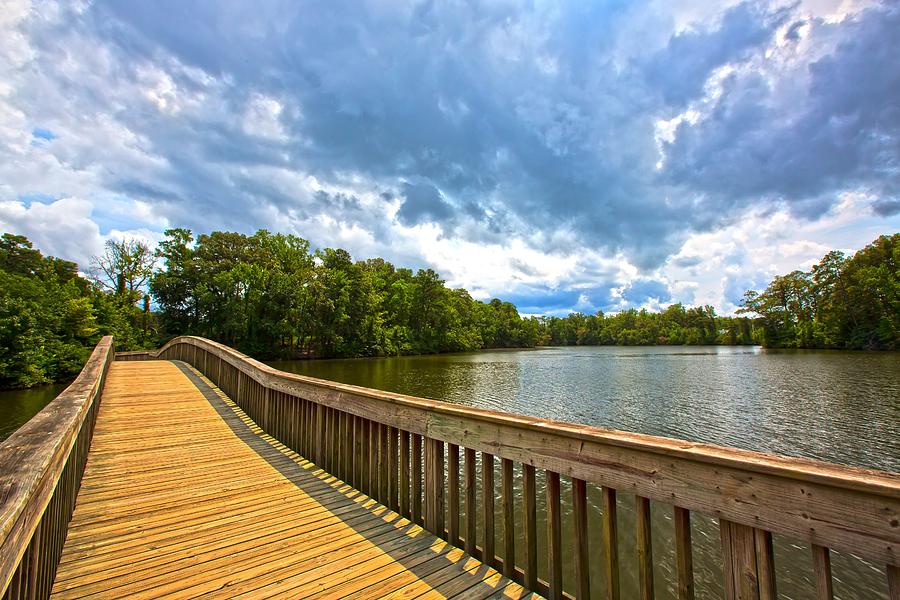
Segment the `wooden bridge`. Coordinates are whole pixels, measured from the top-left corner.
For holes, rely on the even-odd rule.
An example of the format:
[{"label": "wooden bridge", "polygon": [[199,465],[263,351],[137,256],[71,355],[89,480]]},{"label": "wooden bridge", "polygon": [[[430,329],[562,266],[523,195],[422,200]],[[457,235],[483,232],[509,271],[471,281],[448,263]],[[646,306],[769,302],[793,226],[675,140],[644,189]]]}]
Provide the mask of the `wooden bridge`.
[{"label": "wooden bridge", "polygon": [[[621,597],[617,509],[626,495],[635,499],[634,545],[641,599],[655,598],[650,508],[672,510],[678,598],[694,599],[691,513],[715,517],[721,540],[724,593],[728,599],[775,599],[777,589],[773,532],[811,546],[816,598],[833,598],[830,548],[885,565],[885,597],[900,600],[900,485],[898,475],[480,410],[278,372],[223,345],[200,338],[181,336],[154,353],[115,353],[111,337],[100,342],[77,381],[0,446],[0,587],[4,598],[286,597],[513,598],[541,595],[553,598]],[[600,509],[587,501],[589,489],[599,493]]]}]

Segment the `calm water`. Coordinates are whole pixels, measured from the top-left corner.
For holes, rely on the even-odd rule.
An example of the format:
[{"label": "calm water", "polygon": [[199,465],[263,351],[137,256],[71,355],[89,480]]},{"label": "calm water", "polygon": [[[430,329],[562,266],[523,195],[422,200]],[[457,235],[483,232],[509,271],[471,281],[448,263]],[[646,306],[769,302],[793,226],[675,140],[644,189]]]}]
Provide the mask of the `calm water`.
[{"label": "calm water", "polygon": [[5,439],[37,413],[62,391],[69,384],[53,384],[24,390],[0,391],[0,441]]},{"label": "calm water", "polygon": [[[277,362],[272,365],[286,371],[456,403],[600,426],[900,472],[900,355],[814,351],[774,351],[742,347],[594,347],[499,351],[403,358]],[[717,524],[696,514],[693,521],[695,576],[699,598],[722,597],[721,564]],[[849,555],[832,554],[836,598],[887,598],[884,568]],[[779,596],[796,599],[814,597],[809,547],[775,538]],[[673,528],[669,506],[654,504],[653,539],[658,598],[675,598]],[[633,499],[623,495],[619,500],[620,522],[619,536],[624,598],[636,595],[636,573],[626,557],[633,556]],[[598,598],[604,592],[601,573],[602,555],[598,554],[591,580]],[[599,522],[599,492],[591,490],[592,522]],[[600,532],[592,530],[593,553],[598,551]]]}]

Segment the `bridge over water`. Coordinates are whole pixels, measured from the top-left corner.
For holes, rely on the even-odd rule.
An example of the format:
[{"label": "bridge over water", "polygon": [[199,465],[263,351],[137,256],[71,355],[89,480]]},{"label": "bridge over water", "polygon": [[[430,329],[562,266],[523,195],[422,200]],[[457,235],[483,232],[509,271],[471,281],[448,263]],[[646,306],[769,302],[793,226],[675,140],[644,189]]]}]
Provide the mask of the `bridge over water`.
[{"label": "bridge over water", "polygon": [[[773,532],[810,545],[817,598],[833,598],[830,550],[851,553],[886,567],[885,590],[891,600],[900,600],[900,481],[898,475],[470,408],[283,373],[208,339],[181,336],[154,353],[115,353],[111,337],[100,342],[76,382],[0,446],[0,587],[4,598],[383,597],[592,597],[621,598],[617,493],[635,497],[634,550],[641,598],[654,598],[654,567],[650,509],[672,511],[678,598],[694,599],[691,513],[701,513],[718,520],[725,596],[730,599],[768,599],[778,597]],[[599,488],[600,510],[588,503],[588,488]],[[591,576],[591,564],[602,561],[602,582]],[[575,576],[564,590],[563,568],[571,566]],[[562,497],[571,502],[571,511],[562,511]],[[546,498],[537,501],[538,478]]]}]

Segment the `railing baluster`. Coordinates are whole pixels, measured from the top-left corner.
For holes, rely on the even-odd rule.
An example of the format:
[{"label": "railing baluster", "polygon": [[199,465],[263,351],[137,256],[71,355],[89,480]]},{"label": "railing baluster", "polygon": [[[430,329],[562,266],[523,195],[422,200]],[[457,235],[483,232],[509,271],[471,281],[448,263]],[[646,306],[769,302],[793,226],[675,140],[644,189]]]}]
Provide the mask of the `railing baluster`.
[{"label": "railing baluster", "polygon": [[423,524],[422,511],[422,436],[417,434],[412,434],[412,441],[412,521],[417,524]]},{"label": "railing baluster", "polygon": [[494,480],[493,455],[482,451],[482,518],[484,527],[483,532],[482,561],[491,566],[495,566],[495,542],[494,515]]},{"label": "railing baluster", "polygon": [[616,490],[608,487],[603,487],[601,492],[603,532],[603,541],[606,557],[604,568],[607,585],[607,600],[619,600],[620,596],[617,521],[617,509]]},{"label": "railing baluster", "polygon": [[900,567],[892,565],[887,565],[887,574],[889,593],[889,600],[900,600]]},{"label": "railing baluster", "polygon": [[636,523],[637,527],[636,536],[636,544],[638,559],[638,569],[640,589],[640,597],[644,600],[652,600],[654,596],[651,531],[650,510],[650,500],[641,496],[636,496]]},{"label": "railing baluster", "polygon": [[830,552],[828,548],[814,544],[812,544],[811,549],[813,557],[813,564],[815,573],[816,587],[816,598],[819,600],[833,600],[833,586],[830,559]]},{"label": "railing baluster", "polygon": [[472,556],[477,556],[477,529],[476,494],[476,453],[474,449],[469,448],[465,448],[464,455],[464,463],[465,472],[464,476],[465,494],[466,531],[465,542],[465,549],[468,554]]},{"label": "railing baluster", "polygon": [[767,531],[759,529],[755,529],[755,546],[756,546],[760,600],[776,600],[777,598],[773,542],[771,533]]},{"label": "railing baluster", "polygon": [[368,462],[367,495],[373,498],[377,499],[378,488],[377,451],[378,445],[377,434],[378,424],[371,420],[367,420]]},{"label": "railing baluster", "polygon": [[455,444],[448,444],[448,492],[449,514],[449,542],[457,547],[461,547],[459,527],[460,523],[459,512],[459,446]]},{"label": "railing baluster", "polygon": [[756,542],[756,535],[753,527],[732,522],[721,518],[719,524],[722,544],[724,567],[725,594],[727,600],[759,597],[759,581]]},{"label": "railing baluster", "polygon": [[502,498],[504,525],[504,549],[503,572],[506,577],[513,579],[515,575],[515,523],[513,481],[513,462],[509,459],[503,458],[501,464],[501,476]]},{"label": "railing baluster", "polygon": [[560,479],[560,475],[552,471],[546,471],[547,520],[548,534],[548,561],[549,583],[549,600],[560,600],[563,595],[561,532]]},{"label": "railing baluster", "polygon": [[538,585],[537,536],[536,505],[536,471],[534,466],[527,464],[523,464],[523,479],[525,539],[526,553],[525,578],[525,586],[532,590],[536,590]]},{"label": "railing baluster", "polygon": [[410,504],[410,435],[408,431],[401,430],[400,435],[400,497],[399,501],[400,507],[400,513],[406,518],[411,519]]},{"label": "railing baluster", "polygon": [[393,427],[387,427],[388,441],[387,447],[388,453],[388,459],[387,463],[388,469],[388,496],[390,508],[395,512],[399,512],[398,488],[399,487],[398,472],[398,430]]},{"label": "railing baluster", "polygon": [[443,442],[430,438],[425,438],[425,528],[439,537],[444,537],[444,461]]},{"label": "railing baluster", "polygon": [[389,495],[389,471],[388,432],[389,429],[387,425],[379,424],[379,431],[379,501],[386,506],[390,506]]},{"label": "railing baluster", "polygon": [[572,482],[573,510],[574,514],[575,546],[576,598],[590,598],[590,580],[588,534],[586,481],[573,477]]},{"label": "railing baluster", "polygon": [[690,512],[686,509],[675,506],[674,511],[675,538],[678,590],[678,600],[694,600],[694,590]]},{"label": "railing baluster", "polygon": [[361,491],[365,490],[366,461],[365,418],[358,416],[355,419],[356,438],[354,450],[356,455],[355,464],[355,472],[356,488]]}]

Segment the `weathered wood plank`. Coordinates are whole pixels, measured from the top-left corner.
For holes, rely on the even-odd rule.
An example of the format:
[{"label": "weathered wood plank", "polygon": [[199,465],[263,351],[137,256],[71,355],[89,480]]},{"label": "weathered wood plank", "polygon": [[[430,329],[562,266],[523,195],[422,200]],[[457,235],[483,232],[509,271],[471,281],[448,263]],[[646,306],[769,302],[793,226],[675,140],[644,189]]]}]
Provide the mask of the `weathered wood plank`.
[{"label": "weathered wood plank", "polygon": [[410,504],[410,434],[406,431],[400,431],[400,437],[400,514],[407,518],[411,518]]},{"label": "weathered wood plank", "polygon": [[457,547],[461,547],[460,532],[459,495],[460,488],[459,483],[459,447],[454,444],[448,444],[448,483],[449,523],[449,542]]},{"label": "weathered wood plank", "polygon": [[691,532],[690,512],[680,507],[674,507],[673,517],[675,529],[675,540],[678,600],[694,600],[694,587]]},{"label": "weathered wood plank", "polygon": [[636,543],[640,597],[644,600],[654,600],[654,588],[650,504],[650,499],[640,496],[636,496]]},{"label": "weathered wood plank", "polygon": [[477,530],[476,495],[476,452],[472,449],[466,448],[464,452],[464,466],[465,472],[464,476],[465,494],[466,533],[465,540],[465,549],[468,554],[472,556],[477,556],[476,551]]},{"label": "weathered wood plank", "polygon": [[515,555],[515,506],[513,490],[513,463],[508,459],[502,459],[501,466],[501,487],[504,525],[504,547],[503,574],[510,579],[514,579],[516,566]]},{"label": "weathered wood plank", "polygon": [[777,600],[778,597],[777,592],[772,534],[768,532],[757,529],[754,531],[756,549],[760,600]]},{"label": "weathered wood plank", "polygon": [[590,598],[590,576],[588,530],[587,501],[586,483],[578,478],[572,480],[573,518],[573,523],[575,536],[574,541],[574,554],[576,577],[576,598]]},{"label": "weathered wood plank", "polygon": [[550,471],[546,471],[546,492],[548,547],[548,556],[549,596],[550,600],[560,600],[563,596],[562,546],[561,533],[560,474]]},{"label": "weathered wood plank", "polygon": [[496,564],[494,514],[495,516],[494,501],[495,496],[494,483],[494,465],[493,454],[482,452],[482,516],[483,530],[482,549],[483,553],[482,560],[487,564],[492,566]]},{"label": "weathered wood plank", "polygon": [[605,555],[604,572],[607,584],[607,600],[619,600],[620,596],[618,548],[617,507],[616,490],[604,486],[601,492],[601,504],[603,528],[603,545],[605,549]]},{"label": "weathered wood plank", "polygon": [[538,586],[537,530],[536,503],[536,471],[533,466],[526,464],[523,468],[523,505],[524,515],[526,556],[525,573],[525,584],[529,589],[536,590]]},{"label": "weathered wood plank", "polygon": [[816,585],[816,596],[817,600],[833,600],[833,584],[830,559],[830,553],[828,548],[813,544],[811,547]]}]

